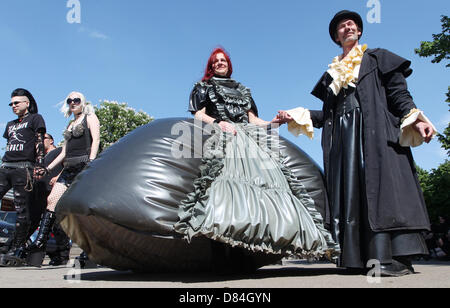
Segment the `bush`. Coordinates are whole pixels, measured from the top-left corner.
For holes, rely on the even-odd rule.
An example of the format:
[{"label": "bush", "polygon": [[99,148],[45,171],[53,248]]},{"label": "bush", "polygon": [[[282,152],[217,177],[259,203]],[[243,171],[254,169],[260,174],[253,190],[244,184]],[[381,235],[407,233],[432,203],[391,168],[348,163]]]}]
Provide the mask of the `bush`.
[{"label": "bush", "polygon": [[104,100],[99,107],[95,107],[97,116],[100,122],[100,147],[99,152],[101,152],[135,129],[141,126],[149,123],[155,119],[142,111],[137,112],[132,108],[128,107],[127,103],[120,103],[113,101]]}]

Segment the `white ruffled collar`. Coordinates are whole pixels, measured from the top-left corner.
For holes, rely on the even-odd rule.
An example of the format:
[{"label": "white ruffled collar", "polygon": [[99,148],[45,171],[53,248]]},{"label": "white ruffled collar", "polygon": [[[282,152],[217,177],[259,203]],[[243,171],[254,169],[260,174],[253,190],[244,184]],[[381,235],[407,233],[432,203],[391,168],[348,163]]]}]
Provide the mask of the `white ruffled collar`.
[{"label": "white ruffled collar", "polygon": [[367,48],[367,44],[363,45],[358,45],[354,47],[344,59],[340,60],[340,56],[335,57],[329,67],[328,74],[333,78],[333,82],[329,86],[332,90],[335,95],[337,96],[342,88],[348,89],[348,86],[356,87],[355,83],[357,82],[359,75],[360,67],[364,53]]}]

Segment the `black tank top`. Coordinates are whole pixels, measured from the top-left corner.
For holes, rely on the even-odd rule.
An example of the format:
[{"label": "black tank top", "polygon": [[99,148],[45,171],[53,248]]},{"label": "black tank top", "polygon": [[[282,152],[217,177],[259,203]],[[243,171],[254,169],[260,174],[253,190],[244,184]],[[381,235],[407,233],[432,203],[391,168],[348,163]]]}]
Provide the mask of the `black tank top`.
[{"label": "black tank top", "polygon": [[69,158],[84,156],[88,155],[89,157],[92,143],[92,137],[89,129],[87,125],[87,115],[85,115],[83,121],[79,124],[73,127],[72,130],[65,130],[64,135],[66,142],[66,157]]}]

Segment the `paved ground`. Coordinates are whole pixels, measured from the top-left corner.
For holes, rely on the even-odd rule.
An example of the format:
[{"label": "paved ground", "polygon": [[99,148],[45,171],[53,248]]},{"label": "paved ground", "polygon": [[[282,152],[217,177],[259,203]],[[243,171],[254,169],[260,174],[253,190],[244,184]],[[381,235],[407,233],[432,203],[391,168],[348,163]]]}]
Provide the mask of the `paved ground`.
[{"label": "paved ground", "polygon": [[[206,288],[323,288],[414,288],[419,287],[450,288],[450,262],[428,261],[414,263],[418,274],[395,278],[383,278],[377,283],[370,283],[367,276],[350,275],[328,263],[308,263],[304,261],[294,261],[284,260],[282,264],[264,267],[252,275],[216,276],[208,273],[188,274],[138,274],[131,272],[123,272],[101,267],[79,270],[65,266],[55,267],[47,266],[47,259],[42,268],[0,268],[0,288],[55,288],[191,288],[195,289]],[[80,249],[74,248],[71,253],[72,259],[80,253]]]}]

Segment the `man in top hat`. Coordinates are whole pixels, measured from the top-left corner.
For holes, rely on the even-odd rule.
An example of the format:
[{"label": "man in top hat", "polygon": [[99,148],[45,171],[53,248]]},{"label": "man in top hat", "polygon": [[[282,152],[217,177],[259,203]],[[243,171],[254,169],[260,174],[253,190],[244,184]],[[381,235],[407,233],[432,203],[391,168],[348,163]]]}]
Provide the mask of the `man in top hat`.
[{"label": "man in top hat", "polygon": [[400,276],[414,272],[411,262],[412,256],[429,254],[420,232],[429,229],[429,220],[421,189],[417,177],[410,146],[418,146],[424,141],[428,143],[436,133],[434,127],[416,106],[407,88],[406,78],[411,75],[410,62],[385,49],[367,49],[367,45],[360,45],[359,41],[363,33],[363,22],[358,12],[340,11],[330,20],[329,31],[332,41],[342,48],[342,54],[334,59],[311,93],[323,102],[322,110],[311,111],[301,108],[279,112],[280,121],[289,121],[289,130],[297,135],[302,132],[312,136],[314,127],[323,129],[322,140],[325,173],[329,199],[329,207],[325,218],[336,241],[340,243],[342,253],[337,266],[364,272],[369,260],[376,260],[381,263],[381,276]]},{"label": "man in top hat", "polygon": [[9,189],[13,188],[14,192],[14,204],[17,215],[15,232],[10,249],[6,254],[0,256],[0,266],[19,266],[23,265],[25,258],[25,245],[28,238],[33,232],[31,229],[31,209],[33,198],[33,174],[36,172],[40,173],[43,169],[44,165],[44,146],[43,142],[46,129],[45,123],[41,115],[38,114],[38,109],[35,100],[29,91],[22,89],[17,89],[12,92],[10,105],[17,118],[7,124],[3,137],[7,140],[6,150],[0,168],[0,199],[4,196]]}]

